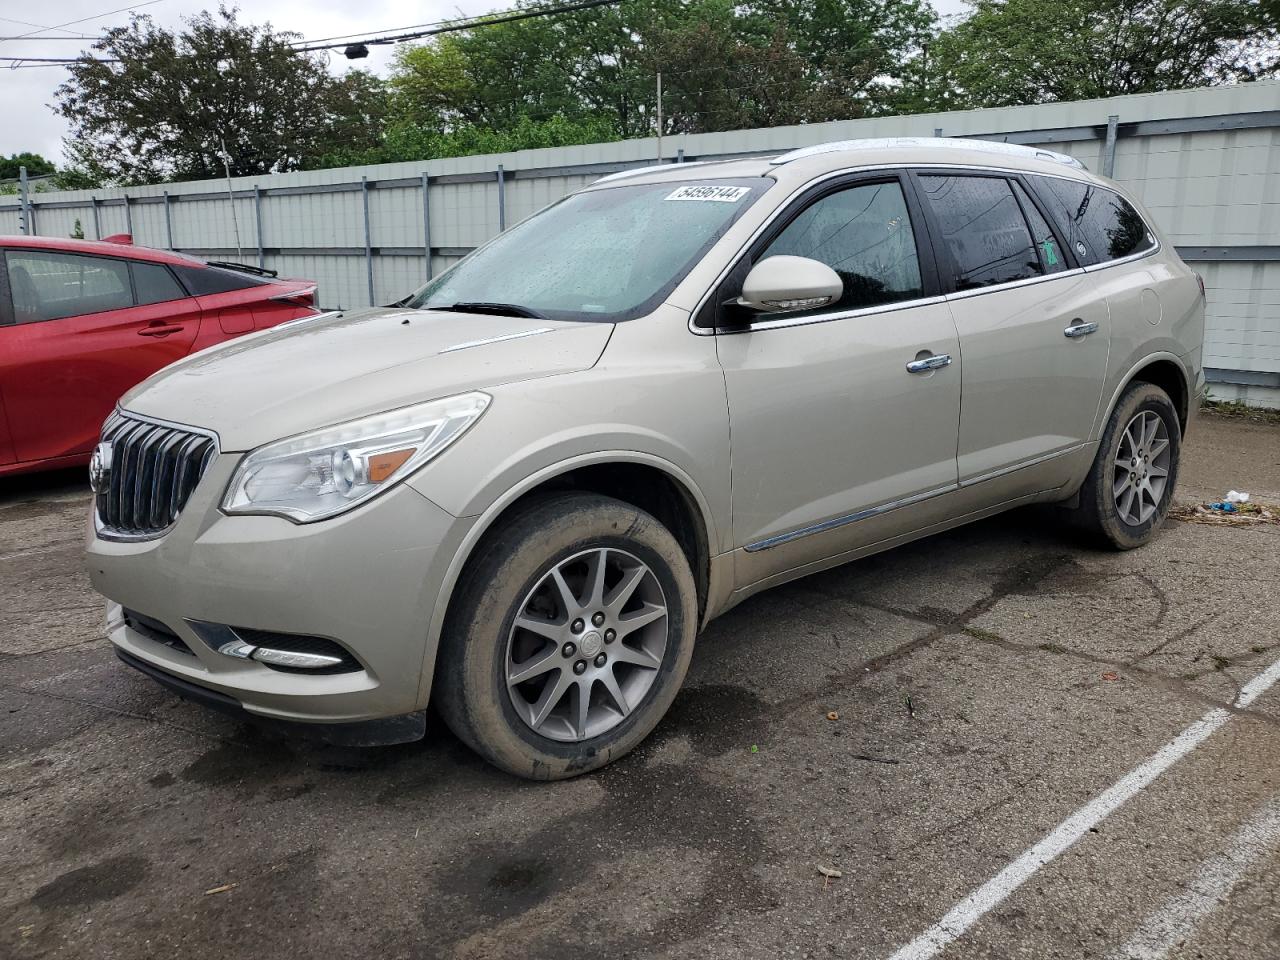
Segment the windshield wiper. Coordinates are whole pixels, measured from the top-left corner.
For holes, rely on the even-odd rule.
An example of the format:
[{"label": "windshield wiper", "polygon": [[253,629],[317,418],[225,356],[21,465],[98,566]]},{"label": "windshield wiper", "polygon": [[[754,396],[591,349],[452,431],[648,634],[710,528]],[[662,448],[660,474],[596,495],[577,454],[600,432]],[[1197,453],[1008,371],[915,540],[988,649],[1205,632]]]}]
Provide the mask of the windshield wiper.
[{"label": "windshield wiper", "polygon": [[449,306],[434,306],[425,308],[432,311],[446,311],[521,317],[535,319],[547,319],[545,315],[533,309],[517,304],[494,302],[459,302]]}]

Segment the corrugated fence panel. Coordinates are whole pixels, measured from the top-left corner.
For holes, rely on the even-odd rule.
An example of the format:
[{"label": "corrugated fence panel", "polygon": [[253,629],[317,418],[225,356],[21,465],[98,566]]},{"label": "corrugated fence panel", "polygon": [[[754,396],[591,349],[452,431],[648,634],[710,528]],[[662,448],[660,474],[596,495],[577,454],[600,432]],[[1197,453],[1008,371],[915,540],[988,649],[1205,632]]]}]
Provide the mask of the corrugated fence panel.
[{"label": "corrugated fence panel", "polygon": [[[78,219],[87,239],[131,231],[137,243],[180,250],[258,263],[286,274],[318,281],[321,304],[351,308],[371,302],[384,303],[402,297],[427,279],[428,225],[431,275],[438,275],[476,245],[607,172],[654,163],[658,142],[649,139],[235,179],[32,195],[36,234],[70,236]],[[1161,227],[1208,280],[1209,308],[1205,363],[1224,385],[1218,395],[1266,396],[1280,405],[1280,116],[1280,80],[1079,102],[849,121],[668,137],[662,143],[665,162],[761,155],[832,140],[892,136],[975,136],[1032,144],[1074,155],[1099,172],[1108,167],[1108,118],[1116,117],[1113,176],[1141,197]],[[20,224],[16,197],[0,197],[0,232],[17,233]],[[429,210],[423,211],[422,174],[430,175]]]}]

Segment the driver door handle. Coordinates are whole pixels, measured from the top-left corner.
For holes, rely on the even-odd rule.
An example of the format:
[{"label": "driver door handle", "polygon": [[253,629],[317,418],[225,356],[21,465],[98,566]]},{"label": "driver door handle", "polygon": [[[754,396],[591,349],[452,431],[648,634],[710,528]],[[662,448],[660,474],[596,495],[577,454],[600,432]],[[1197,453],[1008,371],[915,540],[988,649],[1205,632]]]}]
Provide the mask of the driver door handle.
[{"label": "driver door handle", "polygon": [[183,331],[184,327],[180,325],[158,324],[152,324],[137,331],[138,335],[152,337],[161,337],[166,336]]},{"label": "driver door handle", "polygon": [[953,361],[950,355],[942,354],[912,361],[906,364],[907,371],[911,373],[924,373],[947,366]]},{"label": "driver door handle", "polygon": [[1098,323],[1094,322],[1083,322],[1077,318],[1063,331],[1066,338],[1081,338],[1090,334],[1098,330]]}]

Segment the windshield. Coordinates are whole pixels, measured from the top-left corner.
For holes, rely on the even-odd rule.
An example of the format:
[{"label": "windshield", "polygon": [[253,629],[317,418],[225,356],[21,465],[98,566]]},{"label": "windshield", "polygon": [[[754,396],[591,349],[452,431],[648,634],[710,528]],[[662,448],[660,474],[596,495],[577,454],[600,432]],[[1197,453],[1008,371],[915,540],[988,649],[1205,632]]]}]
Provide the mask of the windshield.
[{"label": "windshield", "polygon": [[478,313],[507,313],[567,320],[620,321],[652,311],[709,248],[774,181],[762,178],[625,185],[571,195],[499,236],[424,286],[403,304],[420,309],[445,309],[457,306]]}]

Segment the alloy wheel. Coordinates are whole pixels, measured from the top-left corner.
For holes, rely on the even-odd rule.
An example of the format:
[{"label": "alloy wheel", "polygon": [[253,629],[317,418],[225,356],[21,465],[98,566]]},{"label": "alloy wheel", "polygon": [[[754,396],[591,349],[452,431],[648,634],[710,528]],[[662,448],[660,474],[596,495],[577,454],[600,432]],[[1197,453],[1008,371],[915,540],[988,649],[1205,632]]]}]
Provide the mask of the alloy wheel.
[{"label": "alloy wheel", "polygon": [[653,570],[633,554],[616,548],[594,548],[558,562],[538,581],[519,607],[507,641],[505,680],[512,705],[525,724],[538,734],[559,741],[576,742],[605,734],[624,721],[642,702],[658,675],[668,643],[667,603]]},{"label": "alloy wheel", "polygon": [[1159,508],[1167,488],[1170,468],[1171,450],[1167,427],[1163,418],[1153,411],[1145,410],[1134,416],[1122,433],[1115,456],[1112,492],[1118,515],[1127,525],[1138,526],[1149,520]]}]

